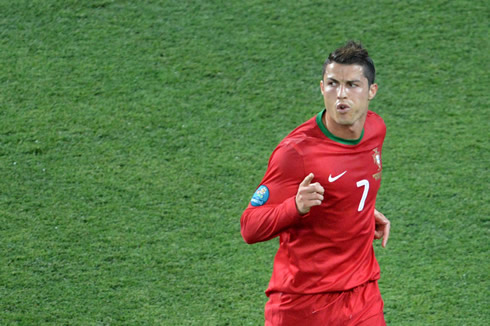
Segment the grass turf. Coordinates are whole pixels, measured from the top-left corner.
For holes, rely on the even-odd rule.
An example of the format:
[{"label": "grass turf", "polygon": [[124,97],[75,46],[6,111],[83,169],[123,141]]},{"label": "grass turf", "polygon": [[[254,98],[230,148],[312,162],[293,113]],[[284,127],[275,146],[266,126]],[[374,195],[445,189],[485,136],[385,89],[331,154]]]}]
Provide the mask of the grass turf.
[{"label": "grass turf", "polygon": [[489,153],[488,67],[488,5],[483,1],[345,1],[340,3],[319,1],[83,1],[0,1],[0,8],[0,325],[262,325],[266,289],[277,241],[247,247],[239,235],[239,218],[264,172],[271,150],[290,130],[322,109],[319,82],[322,63],[328,53],[349,38],[363,41],[377,65],[380,90],[371,107],[384,118],[388,128],[383,157],[384,179],[377,206],[393,223],[392,235],[386,251],[375,245],[382,272],[380,285],[385,302],[386,321],[391,325],[480,325],[489,323],[488,279]]}]

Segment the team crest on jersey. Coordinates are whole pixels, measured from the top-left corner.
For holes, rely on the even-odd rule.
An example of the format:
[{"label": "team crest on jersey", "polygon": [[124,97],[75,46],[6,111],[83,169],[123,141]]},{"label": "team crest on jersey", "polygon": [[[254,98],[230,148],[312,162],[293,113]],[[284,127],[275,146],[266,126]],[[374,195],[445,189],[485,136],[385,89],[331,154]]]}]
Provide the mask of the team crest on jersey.
[{"label": "team crest on jersey", "polygon": [[267,201],[269,197],[269,190],[265,185],[261,185],[256,191],[253,196],[251,200],[251,205],[255,207],[264,205]]},{"label": "team crest on jersey", "polygon": [[378,150],[378,148],[374,148],[376,149],[373,149],[373,155],[372,155],[374,162],[377,166],[377,171],[373,176],[374,179],[377,180],[381,179],[382,174],[382,170],[381,155]]}]

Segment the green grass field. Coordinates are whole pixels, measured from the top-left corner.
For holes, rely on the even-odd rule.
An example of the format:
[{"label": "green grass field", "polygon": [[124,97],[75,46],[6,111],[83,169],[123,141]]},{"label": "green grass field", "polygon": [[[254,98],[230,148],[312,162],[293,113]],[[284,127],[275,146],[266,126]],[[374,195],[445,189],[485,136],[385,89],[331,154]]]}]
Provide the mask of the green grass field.
[{"label": "green grass field", "polygon": [[376,206],[392,221],[392,233],[386,250],[374,243],[382,271],[381,286],[388,325],[486,325],[490,323],[489,252],[489,134],[489,4],[482,0],[342,1],[110,1],[0,0],[0,325],[263,325],[264,292],[269,280],[278,240],[249,246],[241,239],[239,218],[264,174],[270,152],[287,133],[323,108],[319,86],[322,64],[328,53],[349,39],[362,40],[377,65],[379,92],[370,107],[384,118],[388,129],[383,155],[383,183]]}]

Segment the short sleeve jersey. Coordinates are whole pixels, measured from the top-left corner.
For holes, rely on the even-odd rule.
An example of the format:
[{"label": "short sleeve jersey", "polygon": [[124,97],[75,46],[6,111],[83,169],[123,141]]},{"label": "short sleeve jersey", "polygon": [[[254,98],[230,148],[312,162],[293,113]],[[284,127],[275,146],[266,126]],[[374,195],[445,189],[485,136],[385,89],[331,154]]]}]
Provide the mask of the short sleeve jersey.
[{"label": "short sleeve jersey", "polygon": [[[316,116],[305,122],[286,136],[272,153],[266,173],[259,187],[241,218],[242,234],[249,243],[263,241],[279,236],[279,248],[275,257],[272,276],[266,293],[278,292],[302,294],[309,294],[348,290],[371,280],[379,280],[380,270],[374,254],[373,243],[375,226],[374,213],[377,192],[380,186],[382,166],[381,158],[382,146],[387,129],[382,119],[372,111],[368,111],[366,120],[361,137],[356,140],[346,140],[338,138],[329,132],[322,122],[323,111]],[[295,197],[300,184],[311,171],[315,176],[312,182],[319,182],[325,190],[323,203],[319,206],[315,206],[305,215],[299,215],[295,205]]]}]

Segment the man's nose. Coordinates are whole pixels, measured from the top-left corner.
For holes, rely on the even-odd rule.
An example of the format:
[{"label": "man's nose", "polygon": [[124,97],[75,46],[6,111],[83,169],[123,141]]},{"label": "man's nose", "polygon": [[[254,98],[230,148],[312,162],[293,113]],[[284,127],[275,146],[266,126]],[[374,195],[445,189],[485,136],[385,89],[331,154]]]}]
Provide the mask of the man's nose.
[{"label": "man's nose", "polygon": [[346,87],[343,85],[339,85],[337,92],[337,97],[340,98],[346,98]]}]

